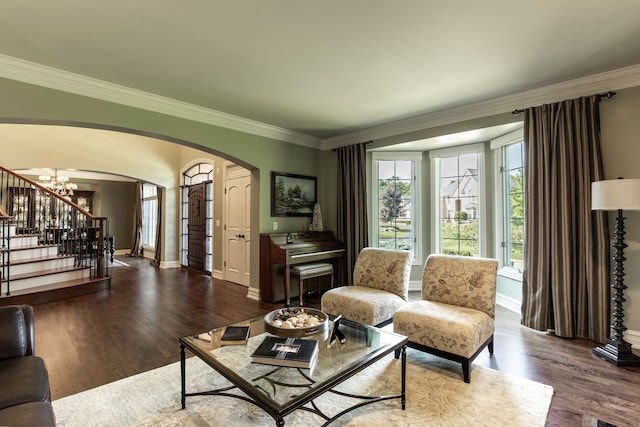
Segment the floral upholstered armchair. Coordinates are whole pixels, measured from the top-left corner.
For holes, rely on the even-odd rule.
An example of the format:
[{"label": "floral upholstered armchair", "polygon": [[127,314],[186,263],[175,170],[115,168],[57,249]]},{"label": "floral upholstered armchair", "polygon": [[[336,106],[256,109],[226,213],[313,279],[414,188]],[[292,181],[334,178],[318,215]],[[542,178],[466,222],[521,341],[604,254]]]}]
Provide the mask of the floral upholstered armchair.
[{"label": "floral upholstered armchair", "polygon": [[485,258],[439,255],[429,255],[424,268],[422,287],[422,300],[408,303],[395,313],[393,321],[394,332],[407,336],[409,340],[408,346],[461,363],[465,382],[469,384],[471,363],[486,346],[493,355],[493,342],[495,311],[497,268],[498,260]]},{"label": "floral upholstered armchair", "polygon": [[410,271],[410,253],[406,251],[401,251],[372,248],[364,248],[358,256],[353,273],[353,286],[345,286],[332,289],[328,291],[322,296],[321,303],[322,311],[337,315],[341,314],[344,318],[361,323],[380,326],[390,323],[396,310],[407,303]]}]

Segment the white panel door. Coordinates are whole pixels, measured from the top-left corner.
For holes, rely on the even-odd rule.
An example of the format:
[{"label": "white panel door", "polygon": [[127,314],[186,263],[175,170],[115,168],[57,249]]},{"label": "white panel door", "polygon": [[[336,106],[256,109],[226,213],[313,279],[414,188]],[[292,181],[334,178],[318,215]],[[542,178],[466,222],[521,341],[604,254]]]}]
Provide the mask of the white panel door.
[{"label": "white panel door", "polygon": [[225,251],[226,255],[225,266],[225,280],[240,284],[250,287],[250,243],[251,239],[250,218],[250,200],[251,190],[250,177],[247,170],[246,176],[233,176],[226,179],[225,210]]},{"label": "white panel door", "polygon": [[244,248],[241,272],[242,276],[242,284],[248,288],[250,285],[250,257],[251,235],[251,223],[250,219],[251,211],[251,178],[250,175],[243,177],[242,185],[243,189],[243,224],[242,233],[243,239],[243,246]]}]

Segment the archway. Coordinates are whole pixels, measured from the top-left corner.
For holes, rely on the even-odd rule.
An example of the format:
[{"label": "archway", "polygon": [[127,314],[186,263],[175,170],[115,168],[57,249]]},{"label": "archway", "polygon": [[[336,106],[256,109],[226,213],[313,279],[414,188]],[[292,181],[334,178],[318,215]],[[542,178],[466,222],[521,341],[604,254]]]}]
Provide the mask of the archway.
[{"label": "archway", "polygon": [[36,168],[53,168],[71,170],[76,176],[88,172],[120,177],[152,183],[166,188],[165,207],[165,223],[162,233],[163,243],[162,268],[179,267],[179,224],[180,178],[181,168],[193,160],[214,156],[240,164],[253,171],[254,181],[259,178],[255,167],[218,151],[174,138],[140,132],[135,130],[95,125],[84,123],[31,122],[27,123],[5,123],[0,125],[0,137],[5,147],[2,158],[3,166],[13,170],[28,170]]}]

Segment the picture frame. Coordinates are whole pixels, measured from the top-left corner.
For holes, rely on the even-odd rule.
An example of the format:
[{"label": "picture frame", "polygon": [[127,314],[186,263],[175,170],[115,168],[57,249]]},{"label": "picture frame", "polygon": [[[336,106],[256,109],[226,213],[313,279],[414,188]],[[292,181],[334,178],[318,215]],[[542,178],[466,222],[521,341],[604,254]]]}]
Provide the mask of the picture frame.
[{"label": "picture frame", "polygon": [[317,177],[271,171],[271,216],[276,217],[312,217],[314,206],[317,202]]}]

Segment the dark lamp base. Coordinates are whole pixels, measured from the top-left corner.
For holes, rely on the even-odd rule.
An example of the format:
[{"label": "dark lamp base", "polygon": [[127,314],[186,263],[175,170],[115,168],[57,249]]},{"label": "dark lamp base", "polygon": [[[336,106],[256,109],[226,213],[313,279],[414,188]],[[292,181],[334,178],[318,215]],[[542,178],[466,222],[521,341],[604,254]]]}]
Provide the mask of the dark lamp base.
[{"label": "dark lamp base", "polygon": [[640,356],[633,354],[631,344],[624,342],[619,342],[608,338],[606,344],[603,346],[594,348],[592,352],[593,354],[602,358],[617,366],[640,366]]}]

